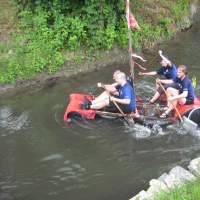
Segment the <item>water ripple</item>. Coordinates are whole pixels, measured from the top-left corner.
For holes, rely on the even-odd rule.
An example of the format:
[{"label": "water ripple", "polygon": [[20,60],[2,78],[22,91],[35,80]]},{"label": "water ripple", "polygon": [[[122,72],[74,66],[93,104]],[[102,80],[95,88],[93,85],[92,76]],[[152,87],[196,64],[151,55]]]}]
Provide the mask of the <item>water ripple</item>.
[{"label": "water ripple", "polygon": [[49,156],[42,159],[39,161],[42,162],[47,161],[55,159],[61,159],[62,157],[63,156],[59,154],[55,154],[50,156]]},{"label": "water ripple", "polygon": [[17,116],[14,113],[13,108],[11,107],[6,106],[0,109],[0,127],[4,128],[5,130],[12,131],[12,132],[17,130],[26,129],[28,127],[29,121],[29,116],[28,111],[25,111],[20,114],[22,115]]},{"label": "water ripple", "polygon": [[12,115],[12,107],[10,106],[4,106],[4,107],[0,109],[0,119],[4,119],[10,117],[8,116]]}]

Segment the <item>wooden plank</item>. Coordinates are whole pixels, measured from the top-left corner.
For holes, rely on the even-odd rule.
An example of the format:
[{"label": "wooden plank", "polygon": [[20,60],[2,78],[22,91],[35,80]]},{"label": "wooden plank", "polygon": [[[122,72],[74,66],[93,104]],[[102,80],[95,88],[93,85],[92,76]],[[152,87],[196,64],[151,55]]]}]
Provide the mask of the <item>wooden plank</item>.
[{"label": "wooden plank", "polygon": [[99,111],[97,110],[96,114],[108,116],[119,117],[119,113],[114,113],[102,111]]},{"label": "wooden plank", "polygon": [[[176,119],[170,118],[164,118],[164,119],[156,117],[142,116],[141,115],[140,119],[146,119],[153,120],[157,121],[155,120],[166,121],[177,121]],[[122,117],[124,116],[120,113],[115,113],[109,112],[99,111],[97,110],[96,114],[108,116],[118,117]],[[135,117],[135,113],[133,112],[129,114],[130,116],[134,118]]]},{"label": "wooden plank", "polygon": [[[157,106],[156,102],[155,104],[151,104],[147,102],[146,104],[145,102],[146,106],[151,107],[156,107]],[[139,106],[145,104],[142,102],[136,102],[136,106]],[[158,105],[161,107],[167,107],[164,105]]]},{"label": "wooden plank", "polygon": [[[123,117],[124,116],[120,113],[114,113],[110,112],[100,111],[97,110],[96,114],[104,115],[109,116],[119,117]],[[133,112],[132,111],[129,115],[132,117],[135,117],[135,113]],[[125,115],[126,115],[126,114],[125,113]]]},{"label": "wooden plank", "polygon": [[[131,117],[135,117],[135,113],[133,111],[129,114]],[[117,115],[122,116],[122,114],[120,113]],[[126,114],[125,113],[125,115],[126,115]]]}]

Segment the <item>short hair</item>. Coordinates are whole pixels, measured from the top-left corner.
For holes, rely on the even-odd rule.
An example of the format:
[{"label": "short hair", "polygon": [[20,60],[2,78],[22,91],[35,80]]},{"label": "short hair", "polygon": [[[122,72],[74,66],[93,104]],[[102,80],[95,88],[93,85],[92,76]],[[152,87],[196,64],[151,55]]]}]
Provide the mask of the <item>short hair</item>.
[{"label": "short hair", "polygon": [[188,71],[186,66],[182,65],[181,65],[177,68],[180,68],[185,75],[188,75]]},{"label": "short hair", "polygon": [[118,75],[120,79],[125,80],[126,80],[126,76],[125,73],[121,72],[122,73],[116,74]]},{"label": "short hair", "polygon": [[120,70],[116,70],[113,74],[113,76],[118,74],[122,72]]}]

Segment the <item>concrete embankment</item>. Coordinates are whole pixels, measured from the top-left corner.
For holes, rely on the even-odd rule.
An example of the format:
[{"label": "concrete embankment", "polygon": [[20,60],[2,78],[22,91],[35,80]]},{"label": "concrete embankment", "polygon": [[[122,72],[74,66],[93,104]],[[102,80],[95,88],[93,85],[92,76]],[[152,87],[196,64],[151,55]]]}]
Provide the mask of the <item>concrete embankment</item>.
[{"label": "concrete embankment", "polygon": [[153,179],[149,182],[150,186],[146,191],[143,190],[140,192],[135,196],[130,199],[131,200],[140,200],[149,199],[147,200],[155,199],[155,193],[159,194],[161,191],[165,191],[169,192],[171,187],[172,189],[175,185],[179,185],[184,183],[188,181],[194,181],[197,179],[196,177],[199,172],[200,174],[200,157],[190,161],[188,168],[188,170],[185,169],[179,166],[174,167],[168,174],[166,173],[162,174],[158,179]]}]

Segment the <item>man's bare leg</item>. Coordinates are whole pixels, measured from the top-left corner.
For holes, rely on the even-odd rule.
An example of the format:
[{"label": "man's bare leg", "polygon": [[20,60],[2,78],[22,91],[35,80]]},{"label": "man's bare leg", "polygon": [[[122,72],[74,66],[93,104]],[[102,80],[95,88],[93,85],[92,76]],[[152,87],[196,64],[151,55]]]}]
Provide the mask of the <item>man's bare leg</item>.
[{"label": "man's bare leg", "polygon": [[[177,105],[177,100],[173,100],[174,105],[174,106],[173,106],[173,105],[167,97],[167,105],[169,108],[164,112],[168,115],[170,111],[174,109],[174,107],[175,106]],[[169,97],[173,96],[177,96],[179,91],[177,89],[170,87],[168,89],[167,87],[167,92]]]},{"label": "man's bare leg", "polygon": [[105,91],[102,93],[97,97],[93,100],[93,101],[98,99],[106,95],[107,96],[108,96],[106,92]]},{"label": "man's bare leg", "polygon": [[150,101],[152,103],[154,103],[160,96],[160,95],[157,90],[155,94],[153,97]]},{"label": "man's bare leg", "polygon": [[109,105],[109,99],[105,99],[104,101],[97,103],[93,105],[93,103],[90,107],[90,109],[99,109],[104,108],[104,107]]},{"label": "man's bare leg", "polygon": [[92,102],[91,100],[91,105],[94,105],[106,100],[107,99],[109,99],[109,97],[107,93],[105,93],[105,94],[100,96],[94,100]]}]

